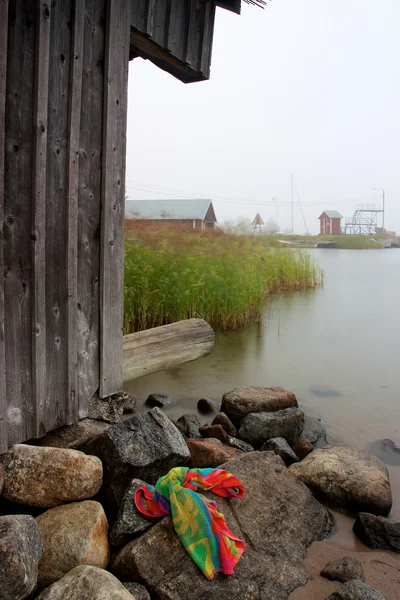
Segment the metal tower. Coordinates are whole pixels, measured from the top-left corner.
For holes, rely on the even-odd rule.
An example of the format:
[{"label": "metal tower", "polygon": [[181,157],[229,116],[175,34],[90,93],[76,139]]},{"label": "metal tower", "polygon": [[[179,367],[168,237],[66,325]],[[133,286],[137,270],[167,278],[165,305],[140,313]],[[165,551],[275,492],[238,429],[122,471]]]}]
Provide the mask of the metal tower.
[{"label": "metal tower", "polygon": [[344,227],[343,228],[343,233],[347,234],[370,235],[375,235],[378,227],[379,217],[380,213],[382,216],[382,228],[384,221],[384,210],[381,205],[371,204],[361,204],[356,205],[354,215],[350,218],[346,218]]}]

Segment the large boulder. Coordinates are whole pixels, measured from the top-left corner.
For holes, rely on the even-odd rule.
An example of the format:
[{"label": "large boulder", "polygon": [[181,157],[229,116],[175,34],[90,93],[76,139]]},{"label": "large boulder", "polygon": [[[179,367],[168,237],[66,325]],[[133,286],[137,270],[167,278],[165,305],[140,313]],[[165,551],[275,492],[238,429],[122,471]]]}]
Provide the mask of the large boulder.
[{"label": "large boulder", "polygon": [[136,415],[122,424],[113,425],[103,434],[85,446],[84,451],[99,457],[103,463],[104,475],[104,484],[100,494],[100,498],[110,520],[114,521],[127,487],[134,478],[142,479],[151,484],[155,483],[159,477],[166,474],[172,468],[185,465],[190,457],[190,452],[181,434],[169,418],[157,407],[148,412]]},{"label": "large boulder", "polygon": [[362,581],[353,579],[340,587],[335,593],[331,594],[327,600],[385,600],[385,598],[376,590],[372,588]]},{"label": "large boulder", "polygon": [[38,567],[42,552],[42,540],[39,529],[32,516],[25,515],[0,516],[0,598],[6,600],[21,600],[30,594],[36,586],[38,575]]},{"label": "large boulder", "polygon": [[193,468],[214,468],[234,458],[240,457],[243,453],[241,450],[223,444],[220,440],[213,438],[206,439],[188,439],[187,444],[191,453],[190,466]]},{"label": "large boulder", "polygon": [[354,579],[365,581],[364,571],[361,563],[358,559],[351,557],[344,557],[328,563],[321,572],[321,576],[334,581],[340,581],[341,583],[345,583]]},{"label": "large boulder", "polygon": [[112,546],[119,547],[126,544],[133,537],[145,531],[155,524],[154,520],[149,519],[141,514],[136,508],[134,501],[134,496],[137,489],[146,483],[139,479],[134,479],[127,488],[120,507],[116,520],[110,532],[109,540]]},{"label": "large boulder", "polygon": [[86,418],[73,425],[64,426],[50,432],[44,437],[34,442],[39,446],[74,449],[78,450],[90,441],[103,433],[110,427],[110,423],[103,421]]},{"label": "large boulder", "polygon": [[302,461],[289,467],[291,472],[309,487],[318,498],[338,508],[356,512],[369,512],[379,515],[385,515],[390,511],[392,504],[392,496],[387,468],[381,461],[365,452],[343,444],[329,444],[323,448],[315,450]]},{"label": "large boulder", "polygon": [[385,550],[389,550],[400,553],[400,520],[396,520],[388,519],[384,517],[366,513],[360,513],[357,518],[354,524],[353,529],[358,538],[367,546],[373,549]]},{"label": "large boulder", "polygon": [[287,408],[298,406],[295,394],[280,387],[243,387],[236,388],[224,394],[222,401],[221,409],[231,420],[236,427],[239,427],[241,420],[250,413],[267,412],[273,412]]},{"label": "large boulder", "polygon": [[132,541],[119,552],[111,566],[113,572],[123,580],[138,580],[144,582],[155,599],[170,600],[205,600],[217,598],[221,600],[252,600],[258,598],[286,600],[290,592],[307,581],[307,575],[303,563],[307,547],[315,540],[323,539],[331,530],[331,518],[328,512],[312,495],[309,491],[290,474],[279,457],[270,453],[251,452],[222,466],[241,480],[246,489],[245,498],[225,500],[210,493],[205,494],[217,502],[218,510],[223,513],[229,527],[236,536],[246,540],[247,546],[232,576],[227,577],[219,574],[211,581],[206,580],[183,548],[173,528],[169,517],[163,519],[139,538]]},{"label": "large boulder", "polygon": [[110,557],[110,550],[108,540],[108,522],[102,507],[98,502],[90,501],[74,503],[53,508],[35,518],[43,539],[43,554],[39,566],[39,586],[44,587],[58,580],[75,567],[83,564],[102,568],[106,568]]},{"label": "large boulder", "polygon": [[272,438],[263,444],[260,451],[272,451],[281,457],[286,466],[289,466],[294,463],[298,462],[298,458],[284,438],[279,437],[275,438]]},{"label": "large boulder", "polygon": [[245,441],[258,448],[267,441],[272,438],[282,437],[291,445],[295,444],[299,439],[304,423],[304,412],[297,408],[289,408],[270,413],[266,412],[250,413],[242,420],[239,432],[240,437]]},{"label": "large boulder", "polygon": [[80,451],[57,448],[39,447],[22,444],[14,445],[6,454],[0,456],[0,462],[4,465],[5,476],[3,494],[6,499],[22,505],[42,507],[53,507],[65,503],[94,497],[101,487],[103,471],[101,461],[96,456],[88,456]]},{"label": "large boulder", "polygon": [[135,596],[128,591],[118,579],[108,572],[100,568],[94,566],[82,565],[74,568],[65,575],[58,581],[46,589],[38,596],[36,600],[112,600],[142,600],[139,595]]}]

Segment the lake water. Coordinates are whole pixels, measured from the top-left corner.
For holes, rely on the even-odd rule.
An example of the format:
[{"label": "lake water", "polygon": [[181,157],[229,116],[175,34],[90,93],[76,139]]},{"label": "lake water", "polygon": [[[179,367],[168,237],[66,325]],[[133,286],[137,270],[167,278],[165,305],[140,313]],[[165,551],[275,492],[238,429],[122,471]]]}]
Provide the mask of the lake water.
[{"label": "lake water", "polygon": [[129,383],[124,387],[143,401],[151,392],[166,391],[178,400],[179,406],[170,410],[171,416],[178,417],[185,412],[196,412],[197,399],[205,396],[219,401],[224,393],[235,387],[248,385],[263,386],[282,386],[296,393],[300,406],[310,415],[321,417],[330,435],[361,449],[369,449],[388,463],[395,499],[392,515],[400,517],[400,452],[383,452],[378,440],[388,438],[400,442],[400,250],[325,250],[310,250],[325,272],[324,285],[316,290],[275,296],[268,301],[263,322],[232,332],[217,333],[214,353],[208,357],[172,370],[147,376]]}]

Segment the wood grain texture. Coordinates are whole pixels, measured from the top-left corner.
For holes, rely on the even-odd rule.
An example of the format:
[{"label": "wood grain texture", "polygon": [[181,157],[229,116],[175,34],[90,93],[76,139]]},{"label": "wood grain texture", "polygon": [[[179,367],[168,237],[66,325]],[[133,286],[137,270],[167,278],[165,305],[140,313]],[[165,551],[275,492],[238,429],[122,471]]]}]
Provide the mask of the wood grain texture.
[{"label": "wood grain texture", "polygon": [[46,242],[46,192],[47,154],[49,63],[51,17],[50,3],[37,0],[36,5],[35,84],[34,88],[33,157],[32,218],[32,262],[33,266],[32,309],[32,395],[34,427],[34,436],[38,437],[46,433],[47,408],[45,402],[47,384],[46,353]]},{"label": "wood grain texture", "polygon": [[68,152],[67,177],[67,250],[67,344],[67,403],[66,424],[71,424],[77,422],[79,413],[78,382],[77,329],[78,262],[78,209],[79,187],[79,152],[81,113],[82,72],[85,0],[75,0],[72,15],[73,19],[69,93],[69,109],[68,138],[67,142]]},{"label": "wood grain texture", "polygon": [[4,251],[5,341],[6,349],[8,444],[33,438],[35,433],[33,413],[32,380],[32,263],[31,234],[33,154],[33,115],[35,70],[34,66],[35,42],[36,3],[29,0],[9,0],[8,53],[6,91],[5,155],[4,196]]},{"label": "wood grain texture", "polygon": [[124,223],[127,98],[130,39],[130,13],[131,3],[127,0],[121,0],[117,3],[111,0],[107,0],[107,21],[105,55],[104,101],[103,157],[102,170],[102,193],[101,197],[102,211],[100,283],[101,292],[100,363],[100,397],[104,398],[122,390],[122,352],[123,295],[124,273]]},{"label": "wood grain texture", "polygon": [[100,299],[99,273],[100,265],[100,223],[103,113],[105,24],[105,0],[86,0],[85,5],[83,49],[81,106],[79,152],[78,245],[78,274],[77,321],[78,379],[79,418],[87,417],[90,398],[99,390],[99,353]]},{"label": "wood grain texture", "polygon": [[72,17],[72,0],[52,0],[52,4],[49,76],[48,109],[47,186],[46,221],[46,330],[47,352],[46,411],[46,427],[50,430],[65,424],[68,400],[67,389],[68,318],[67,311],[67,203],[67,168],[69,155],[68,144],[69,114],[69,93],[72,41],[71,23]]},{"label": "wood grain texture", "polygon": [[206,356],[212,352],[214,345],[214,331],[203,319],[189,319],[183,321],[127,335],[123,339],[123,377],[126,381],[158,371],[179,366],[181,364]]},{"label": "wood grain texture", "polygon": [[0,0],[0,454],[4,453],[8,447],[6,422],[7,412],[5,358],[4,311],[4,271],[3,248],[4,195],[4,176],[5,130],[5,108],[6,86],[7,47],[8,31],[8,0]]}]

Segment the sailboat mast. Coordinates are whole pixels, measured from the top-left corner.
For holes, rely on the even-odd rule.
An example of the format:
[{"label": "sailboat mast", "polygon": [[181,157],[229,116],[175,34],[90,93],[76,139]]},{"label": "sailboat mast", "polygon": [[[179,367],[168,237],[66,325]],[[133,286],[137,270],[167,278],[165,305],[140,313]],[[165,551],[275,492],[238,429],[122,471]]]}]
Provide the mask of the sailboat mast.
[{"label": "sailboat mast", "polygon": [[291,175],[291,220],[292,226],[291,224],[291,229],[292,235],[294,232],[294,196],[293,191],[294,185],[293,176],[293,172]]}]

